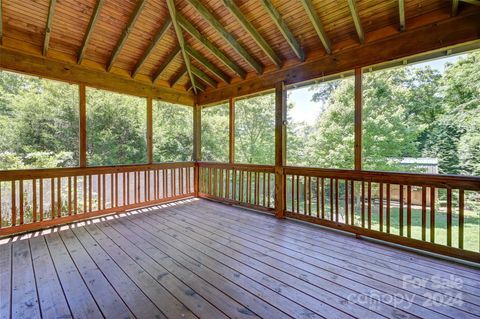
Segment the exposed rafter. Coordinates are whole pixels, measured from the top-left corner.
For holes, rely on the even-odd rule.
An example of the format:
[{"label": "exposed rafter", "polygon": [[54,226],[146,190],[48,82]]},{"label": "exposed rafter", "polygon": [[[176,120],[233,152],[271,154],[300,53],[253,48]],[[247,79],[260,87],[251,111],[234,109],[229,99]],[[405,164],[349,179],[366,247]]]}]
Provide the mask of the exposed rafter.
[{"label": "exposed rafter", "polygon": [[138,73],[141,68],[152,52],[157,45],[162,39],[169,29],[172,24],[171,18],[167,18],[166,20],[151,42],[141,58],[140,59],[135,67],[135,68],[132,73],[132,77],[135,77]]},{"label": "exposed rafter", "polygon": [[363,44],[364,42],[364,32],[361,23],[358,11],[356,4],[356,0],[348,0],[348,3],[353,21],[355,26],[360,43]]},{"label": "exposed rafter", "polygon": [[56,0],[50,0],[49,8],[48,13],[47,22],[45,30],[45,34],[42,53],[45,57],[47,55],[49,47],[49,42],[51,34],[51,30],[53,21],[53,17],[55,12],[56,2]]},{"label": "exposed rafter", "polygon": [[163,72],[170,64],[181,51],[180,47],[177,43],[177,45],[169,54],[159,67],[153,76],[153,82],[155,83],[159,78]]},{"label": "exposed rafter", "polygon": [[197,89],[203,92],[206,90],[206,87],[203,85],[198,81],[196,81],[195,85]]},{"label": "exposed rafter", "polygon": [[200,79],[207,84],[212,87],[217,87],[217,83],[207,74],[193,65],[190,67],[192,68],[192,72],[196,77]]},{"label": "exposed rafter", "polygon": [[82,61],[84,57],[91,36],[99,15],[104,2],[104,0],[98,0],[94,9],[88,26],[84,37],[80,51],[78,55],[77,63],[80,64]]},{"label": "exposed rafter", "polygon": [[263,73],[263,66],[242,46],[224,27],[213,15],[199,0],[187,0],[200,14],[225,40],[251,67],[255,70],[257,74]]},{"label": "exposed rafter", "polygon": [[458,0],[452,0],[451,16],[456,16],[458,13],[459,2],[461,1]]},{"label": "exposed rafter", "polygon": [[[206,86],[202,85],[199,81],[196,81],[196,88],[201,91],[204,92],[206,88],[204,87]],[[188,80],[188,82],[185,87],[185,89],[187,92],[193,89],[193,87],[190,80],[189,82]]]},{"label": "exposed rafter", "polygon": [[311,1],[312,0],[301,0],[303,6],[320,39],[327,53],[327,54],[331,54],[332,51],[331,44],[326,34],[320,19]]},{"label": "exposed rafter", "polygon": [[278,56],[275,52],[261,35],[245,16],[241,11],[239,7],[237,6],[233,0],[223,0],[224,5],[228,8],[231,13],[235,16],[237,20],[254,40],[257,44],[264,52],[277,67],[281,67],[282,63],[281,59]]},{"label": "exposed rafter", "polygon": [[270,0],[260,0],[260,1],[286,40],[296,55],[301,61],[305,61],[305,55],[302,48],[300,44],[291,31],[283,19],[278,11],[273,5]]},{"label": "exposed rafter", "polygon": [[398,0],[399,12],[399,21],[400,31],[404,32],[406,27],[405,22],[405,0]]},{"label": "exposed rafter", "polygon": [[245,78],[246,72],[235,63],[221,51],[212,43],[197,30],[186,18],[179,14],[178,13],[177,19],[180,26],[198,41],[205,47],[217,58],[224,63],[227,67],[238,75],[243,79]]},{"label": "exposed rafter", "polygon": [[180,79],[185,75],[188,73],[187,68],[184,66],[182,66],[180,70],[176,73],[175,74],[169,81],[170,86],[172,87],[177,84]]},{"label": "exposed rafter", "polygon": [[185,47],[186,52],[192,57],[196,60],[207,69],[218,77],[226,83],[228,83],[232,80],[225,73],[208,60],[199,52],[194,49],[191,46],[187,45]]},{"label": "exposed rafter", "polygon": [[194,92],[197,93],[195,85],[195,80],[193,74],[191,70],[191,64],[189,55],[185,52],[185,42],[183,34],[182,29],[178,23],[176,10],[174,0],[166,0],[169,11],[174,27],[175,31],[181,51],[184,61],[187,72],[194,88]]},{"label": "exposed rafter", "polygon": [[119,41],[118,41],[110,59],[107,66],[107,71],[111,71],[112,68],[126,41],[132,28],[137,20],[143,8],[147,1],[148,0],[140,0],[134,10],[128,22],[126,27],[123,31],[121,36],[120,37]]}]

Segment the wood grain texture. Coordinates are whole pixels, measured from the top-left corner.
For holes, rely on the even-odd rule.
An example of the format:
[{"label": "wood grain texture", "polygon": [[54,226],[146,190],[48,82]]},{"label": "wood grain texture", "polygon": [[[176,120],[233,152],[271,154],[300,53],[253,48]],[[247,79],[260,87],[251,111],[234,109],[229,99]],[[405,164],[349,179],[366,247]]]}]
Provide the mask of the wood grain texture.
[{"label": "wood grain texture", "polygon": [[[115,218],[101,218],[88,223],[78,223],[47,233],[0,243],[0,288],[2,293],[0,318],[8,318],[12,316],[114,318],[139,317],[178,318],[317,318],[372,318],[379,319],[387,317],[456,318],[478,318],[480,293],[478,282],[479,270],[444,260],[428,257],[290,220],[280,220],[264,214],[205,200],[193,200],[124,214]],[[395,307],[387,301],[378,301],[371,305],[360,300],[373,301],[372,294],[403,294],[413,301],[407,305],[400,304]],[[426,293],[434,293],[442,297],[461,292],[463,303],[456,305],[440,302],[435,306],[427,306]],[[406,276],[425,279],[423,287],[402,284]],[[448,287],[438,280],[448,281],[451,275],[462,281],[462,287]],[[348,299],[352,293],[364,299]]]}]

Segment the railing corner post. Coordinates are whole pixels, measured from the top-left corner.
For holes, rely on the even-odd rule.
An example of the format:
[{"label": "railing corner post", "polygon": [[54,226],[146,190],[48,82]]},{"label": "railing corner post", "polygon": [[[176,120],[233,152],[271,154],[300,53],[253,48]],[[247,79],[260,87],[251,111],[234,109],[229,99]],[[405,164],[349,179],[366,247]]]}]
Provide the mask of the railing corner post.
[{"label": "railing corner post", "polygon": [[275,214],[277,218],[285,218],[285,178],[283,168],[286,162],[286,107],[286,94],[284,84],[283,82],[278,82],[275,87]]}]

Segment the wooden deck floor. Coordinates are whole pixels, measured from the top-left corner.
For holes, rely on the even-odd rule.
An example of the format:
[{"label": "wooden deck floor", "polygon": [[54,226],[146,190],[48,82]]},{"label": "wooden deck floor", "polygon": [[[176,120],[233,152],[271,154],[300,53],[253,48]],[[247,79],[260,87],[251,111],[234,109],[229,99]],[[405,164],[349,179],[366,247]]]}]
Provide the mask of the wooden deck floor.
[{"label": "wooden deck floor", "polygon": [[191,200],[90,222],[4,240],[0,246],[0,318],[128,318],[290,318],[480,318],[480,270],[399,250],[294,221],[276,219],[270,216],[203,200]]}]

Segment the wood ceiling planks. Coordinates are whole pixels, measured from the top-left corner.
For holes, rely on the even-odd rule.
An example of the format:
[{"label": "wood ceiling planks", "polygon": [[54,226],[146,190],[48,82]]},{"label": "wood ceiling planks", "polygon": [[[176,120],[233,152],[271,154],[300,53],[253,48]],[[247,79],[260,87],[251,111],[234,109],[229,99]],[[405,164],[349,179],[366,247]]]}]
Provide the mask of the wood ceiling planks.
[{"label": "wood ceiling planks", "polygon": [[[45,38],[50,0],[25,1],[21,0],[2,0],[3,46],[41,55],[46,42],[49,57],[70,62],[83,59],[82,66],[108,69],[111,60],[112,72],[127,75],[133,75],[141,80],[149,79],[151,84],[156,76],[155,85],[166,86],[180,74],[184,65],[181,55],[171,56],[171,52],[179,45],[172,27],[155,45],[151,45],[169,15],[165,0],[104,0],[82,58],[79,58],[87,29],[99,0],[57,0],[51,24],[49,39]],[[280,66],[285,69],[299,63],[298,57],[261,2],[257,0],[198,0],[217,22],[208,22],[190,2],[194,0],[174,0],[175,9],[201,34],[201,41],[181,28],[185,42],[198,57],[190,57],[197,73],[215,80],[219,88],[242,81],[241,77],[254,78],[260,69],[251,62],[256,60],[265,73],[274,72]],[[404,2],[404,22],[407,29],[448,19],[452,10],[452,0],[308,0],[308,6],[317,14],[333,54],[358,45],[358,37],[349,6],[349,1],[356,7],[366,43],[400,32],[400,17],[399,4]],[[308,59],[322,57],[327,51],[301,1],[283,0],[269,0],[296,40]],[[135,10],[141,1],[146,2],[116,56],[114,53]],[[462,2],[457,8],[457,16],[468,10],[479,10],[480,8]],[[183,90],[188,81],[188,76],[181,76],[173,87]],[[252,59],[250,63],[244,58],[234,42],[245,49]],[[228,40],[219,31],[219,26],[232,36]],[[213,53],[212,48],[224,55],[220,58]],[[239,11],[234,14],[228,4],[233,5]],[[243,14],[244,22],[238,19],[237,13]],[[200,42],[205,40],[209,43],[210,49]],[[162,72],[157,72],[161,66],[166,66]],[[207,86],[206,91],[213,89]],[[171,57],[170,63],[165,62]]]}]

